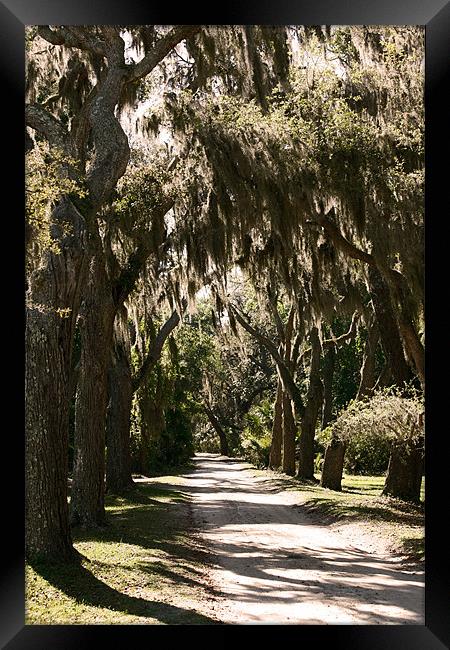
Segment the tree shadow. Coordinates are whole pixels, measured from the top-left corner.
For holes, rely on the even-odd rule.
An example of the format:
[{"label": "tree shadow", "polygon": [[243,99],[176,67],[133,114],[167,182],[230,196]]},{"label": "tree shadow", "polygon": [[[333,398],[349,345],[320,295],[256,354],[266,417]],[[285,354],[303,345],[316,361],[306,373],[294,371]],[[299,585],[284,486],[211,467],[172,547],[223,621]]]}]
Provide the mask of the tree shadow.
[{"label": "tree shadow", "polygon": [[350,520],[348,521],[366,519],[376,521],[383,521],[392,522],[414,526],[423,526],[423,513],[420,507],[411,505],[395,503],[386,498],[381,503],[376,501],[367,501],[363,503],[350,501],[338,501],[331,498],[321,497],[316,497],[310,499],[300,507],[327,525],[343,519]]},{"label": "tree shadow", "polygon": [[107,609],[136,616],[155,619],[160,623],[171,624],[216,624],[216,621],[193,610],[186,609],[155,600],[149,600],[129,596],[111,587],[97,578],[93,574],[87,567],[91,562],[84,560],[83,564],[78,565],[60,564],[51,565],[35,562],[31,563],[32,568],[49,583],[79,603]]}]

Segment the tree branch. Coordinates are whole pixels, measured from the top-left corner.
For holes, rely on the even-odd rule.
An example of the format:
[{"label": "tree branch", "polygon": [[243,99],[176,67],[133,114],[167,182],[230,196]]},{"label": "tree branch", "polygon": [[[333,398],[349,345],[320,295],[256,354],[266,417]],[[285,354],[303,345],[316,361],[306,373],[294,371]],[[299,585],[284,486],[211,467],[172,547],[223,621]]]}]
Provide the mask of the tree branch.
[{"label": "tree branch", "polygon": [[322,344],[323,351],[332,347],[338,347],[342,344],[352,339],[356,334],[356,326],[357,320],[360,314],[357,309],[353,314],[352,319],[349,330],[345,333],[339,336],[324,340]]},{"label": "tree branch", "polygon": [[66,150],[68,143],[68,132],[61,122],[39,104],[28,104],[25,109],[25,117],[27,126],[39,132],[46,138],[50,145]]},{"label": "tree branch", "polygon": [[[146,241],[142,242],[131,254],[114,283],[113,289],[113,293],[116,303],[121,304],[125,301],[133,289],[139,276],[143,269],[147,260],[152,252],[151,241],[150,236]],[[164,216],[174,206],[174,198],[168,198],[159,209],[161,210]]]},{"label": "tree branch", "polygon": [[285,340],[285,331],[284,326],[277,307],[277,295],[273,292],[272,288],[269,284],[267,287],[268,304],[274,318],[276,327],[280,341],[282,344]]},{"label": "tree branch", "polygon": [[158,40],[155,45],[141,61],[129,67],[128,81],[135,81],[149,74],[165,57],[178,43],[200,31],[201,25],[181,25],[174,28]]},{"label": "tree branch", "polygon": [[93,35],[88,34],[85,27],[70,26],[66,27],[62,26],[55,28],[46,25],[38,27],[38,35],[50,43],[56,45],[64,45],[75,48],[89,51],[101,56],[106,56],[106,51],[105,43],[102,40],[94,38]]},{"label": "tree branch", "polygon": [[228,304],[228,308],[233,314],[242,327],[261,343],[266,347],[276,364],[284,386],[295,405],[298,414],[300,415],[304,412],[304,407],[301,395],[299,390],[295,383],[289,368],[284,360],[281,356],[275,344],[265,335],[253,327],[237,309],[234,305]]},{"label": "tree branch", "polygon": [[175,310],[159,330],[157,335],[151,345],[147,355],[139,371],[132,377],[132,386],[133,394],[140,387],[144,379],[160,358],[163,346],[168,337],[178,324],[180,321],[180,314]]}]

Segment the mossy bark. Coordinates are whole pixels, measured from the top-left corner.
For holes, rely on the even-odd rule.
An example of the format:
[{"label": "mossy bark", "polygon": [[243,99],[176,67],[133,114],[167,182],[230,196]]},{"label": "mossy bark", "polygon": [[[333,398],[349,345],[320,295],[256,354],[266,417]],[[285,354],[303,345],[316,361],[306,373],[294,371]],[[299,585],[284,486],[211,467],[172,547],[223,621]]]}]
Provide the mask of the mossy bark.
[{"label": "mossy bark", "polygon": [[[61,230],[58,242],[60,249],[59,255],[48,251],[42,264],[30,277],[27,298],[26,335],[25,404],[25,532],[26,554],[28,558],[38,557],[50,561],[60,560],[73,561],[77,555],[72,545],[67,504],[70,382],[73,336],[87,270],[87,257],[84,245],[85,225],[81,215],[68,199],[64,199],[56,206],[52,216],[56,225],[60,222],[71,222],[71,232]],[[69,310],[58,314],[58,309]]]}]

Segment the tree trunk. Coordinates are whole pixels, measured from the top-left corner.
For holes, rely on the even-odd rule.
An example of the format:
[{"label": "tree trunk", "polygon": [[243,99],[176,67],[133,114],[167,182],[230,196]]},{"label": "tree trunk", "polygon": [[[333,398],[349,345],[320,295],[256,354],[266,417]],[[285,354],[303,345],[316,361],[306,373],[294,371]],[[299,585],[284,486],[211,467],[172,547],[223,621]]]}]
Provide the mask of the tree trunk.
[{"label": "tree trunk", "polygon": [[283,404],[283,416],[282,420],[283,424],[283,455],[282,466],[283,472],[294,477],[296,468],[295,455],[295,448],[296,428],[294,415],[290,396],[287,391],[283,391],[282,406]]},{"label": "tree trunk", "polygon": [[204,408],[210,422],[217,433],[219,437],[220,445],[220,454],[225,456],[229,456],[229,451],[227,438],[225,433],[218,420],[212,411],[209,407],[205,406]]},{"label": "tree trunk", "polygon": [[341,491],[342,489],[341,485],[343,470],[345,451],[345,443],[336,439],[332,439],[326,450],[325,455],[321,478],[321,486],[327,488],[337,491]]},{"label": "tree trunk", "polygon": [[[78,555],[73,548],[69,525],[67,500],[70,379],[73,335],[87,269],[84,241],[84,223],[80,214],[66,198],[54,209],[53,216],[55,223],[63,219],[71,222],[71,232],[59,238],[59,254],[48,252],[41,266],[30,276],[27,299],[25,393],[25,456],[26,478],[25,488],[26,554],[28,558],[39,557],[53,562],[56,558],[66,561],[75,560]],[[70,311],[58,313],[58,309]]]},{"label": "tree trunk", "polygon": [[309,380],[309,385],[305,409],[301,422],[300,451],[300,459],[298,477],[303,480],[314,480],[314,441],[316,424],[323,400],[323,387],[320,377],[320,360],[321,350],[317,327],[311,329],[311,362]]},{"label": "tree trunk", "polygon": [[392,447],[385,484],[382,494],[408,501],[419,503],[420,499],[420,493],[423,470],[423,443],[415,447],[406,449],[403,445],[394,444]]},{"label": "tree trunk", "polygon": [[99,254],[92,257],[90,280],[82,310],[80,327],[81,339],[80,375],[77,389],[75,417],[74,463],[71,504],[71,520],[73,525],[79,524],[86,527],[102,526],[105,522],[104,496],[105,490],[105,432],[108,391],[108,371],[110,362],[113,337],[113,327],[115,310],[107,277],[103,256]]},{"label": "tree trunk", "polygon": [[55,559],[70,560],[75,558],[69,526],[67,496],[68,460],[68,371],[65,346],[60,343],[65,340],[64,325],[59,316],[55,316],[53,324],[49,326],[49,314],[29,313],[27,319],[26,408],[26,490],[26,553],[28,558]]},{"label": "tree trunk", "polygon": [[333,393],[332,393],[335,362],[336,353],[334,346],[327,351],[324,357],[323,376],[323,404],[322,425],[322,429],[326,428],[333,418]]},{"label": "tree trunk", "polygon": [[376,317],[382,345],[388,362],[394,383],[400,387],[406,382],[411,380],[412,374],[405,357],[397,323],[392,306],[389,288],[377,269],[369,265],[369,285],[372,302]]},{"label": "tree trunk", "polygon": [[106,476],[106,484],[108,492],[120,493],[134,486],[131,473],[130,434],[130,421],[133,395],[132,386],[132,378],[129,357],[129,342],[127,334],[126,311],[123,316],[116,316],[115,337],[115,343],[111,363],[108,374],[109,398],[106,423],[107,429],[106,437],[107,447]]},{"label": "tree trunk", "polygon": [[279,378],[277,387],[276,400],[274,406],[274,411],[272,431],[272,438],[269,459],[269,467],[273,469],[278,469],[281,465],[283,430],[283,387],[280,379]]}]

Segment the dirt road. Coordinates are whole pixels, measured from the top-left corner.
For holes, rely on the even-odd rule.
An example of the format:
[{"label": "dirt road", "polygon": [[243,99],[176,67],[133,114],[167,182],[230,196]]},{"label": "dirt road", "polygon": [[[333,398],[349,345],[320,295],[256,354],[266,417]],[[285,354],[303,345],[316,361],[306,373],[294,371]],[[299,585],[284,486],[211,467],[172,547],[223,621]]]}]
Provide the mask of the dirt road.
[{"label": "dirt road", "polygon": [[191,493],[193,514],[204,544],[215,558],[210,576],[213,587],[221,594],[214,611],[224,623],[369,624],[424,624],[424,574],[405,571],[392,557],[371,551],[363,534],[360,539],[353,531],[351,538],[312,521],[298,503],[296,492],[283,490],[279,483],[270,477],[256,476],[249,464],[208,454],[197,454],[196,471],[187,476],[183,489]]}]

